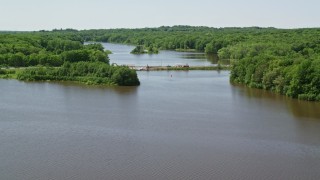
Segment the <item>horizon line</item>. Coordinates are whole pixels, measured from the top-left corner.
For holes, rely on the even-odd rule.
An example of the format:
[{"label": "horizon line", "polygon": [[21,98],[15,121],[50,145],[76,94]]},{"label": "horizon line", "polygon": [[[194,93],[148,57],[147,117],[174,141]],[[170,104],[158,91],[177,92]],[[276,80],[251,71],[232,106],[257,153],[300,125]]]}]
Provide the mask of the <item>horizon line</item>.
[{"label": "horizon line", "polygon": [[315,29],[320,28],[320,26],[318,27],[315,26],[311,27],[298,27],[286,28],[270,26],[231,26],[219,27],[207,26],[187,25],[173,25],[171,26],[167,25],[163,25],[161,26],[151,27],[145,26],[147,27],[124,27],[104,28],[85,28],[81,29],[81,28],[78,29],[69,27],[65,28],[58,28],[48,29],[28,30],[11,30],[5,29],[7,30],[1,30],[0,28],[0,32],[32,32],[49,31],[53,31],[72,30],[80,31],[93,30],[106,30],[125,29],[133,29],[131,30],[138,29],[151,29],[165,27],[196,27],[201,28],[199,27],[207,28],[218,29],[237,28],[241,29],[248,28],[254,28],[269,29],[273,28],[274,29],[285,30],[304,29]]}]

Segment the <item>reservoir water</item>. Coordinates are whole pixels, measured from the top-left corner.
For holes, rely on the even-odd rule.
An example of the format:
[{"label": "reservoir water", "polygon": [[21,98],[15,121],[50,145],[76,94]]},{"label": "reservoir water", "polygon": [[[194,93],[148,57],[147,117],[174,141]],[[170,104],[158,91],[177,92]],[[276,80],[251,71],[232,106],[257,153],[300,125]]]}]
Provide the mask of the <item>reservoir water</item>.
[{"label": "reservoir water", "polygon": [[[106,43],[102,43],[105,49],[111,50],[114,54],[109,55],[111,63],[115,63],[121,65],[128,65],[145,66],[149,65],[150,66],[168,66],[166,65],[173,66],[179,64],[187,64],[191,66],[211,66],[217,64],[218,60],[217,56],[213,55],[206,55],[205,53],[195,52],[186,52],[164,51],[160,51],[159,54],[145,54],[135,55],[130,53],[135,47],[130,45],[126,45]],[[229,62],[222,61],[222,63],[227,63]]]},{"label": "reservoir water", "polygon": [[[110,179],[149,179],[179,179],[320,179],[320,103],[300,101],[263,91],[229,84],[229,71],[160,71],[158,72],[138,72],[141,83],[140,87],[96,87],[66,83],[55,83],[45,82],[39,83],[0,79],[0,150],[0,179],[21,180],[63,179],[80,180],[95,179],[99,180]],[[179,61],[191,64],[195,59],[186,59],[173,52],[161,52],[170,58],[180,57]],[[122,55],[114,53],[110,58],[114,62],[120,63]],[[127,52],[122,56],[131,57]],[[209,62],[202,59],[204,65]]]}]

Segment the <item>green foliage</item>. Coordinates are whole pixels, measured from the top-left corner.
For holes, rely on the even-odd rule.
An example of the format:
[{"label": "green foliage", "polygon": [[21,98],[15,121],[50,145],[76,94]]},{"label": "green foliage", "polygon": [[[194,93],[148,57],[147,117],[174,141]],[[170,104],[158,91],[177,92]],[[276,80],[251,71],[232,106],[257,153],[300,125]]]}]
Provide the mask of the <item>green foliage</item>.
[{"label": "green foliage", "polygon": [[17,79],[21,80],[32,81],[43,81],[47,80],[56,81],[76,81],[88,84],[106,84],[110,85],[131,86],[135,86],[140,84],[136,72],[132,70],[127,67],[121,67],[111,66],[107,64],[100,62],[79,62],[75,63],[65,62],[62,66],[58,68],[50,67],[37,67],[29,68],[21,70],[17,73]]},{"label": "green foliage", "polygon": [[24,54],[20,52],[14,54],[10,54],[6,57],[8,57],[8,65],[14,67],[20,67],[25,65],[25,60],[26,58]]},{"label": "green foliage", "polygon": [[158,54],[159,52],[158,48],[154,46],[152,44],[148,46],[150,47],[147,48],[147,53],[150,54]]},{"label": "green foliage", "polygon": [[[247,35],[256,31],[256,29],[252,28],[243,28],[245,29],[237,28],[228,28],[222,29],[203,27],[179,26],[175,26],[171,27],[150,28],[136,29],[121,29],[99,30],[89,30],[78,32],[89,41],[121,43],[139,45],[145,46],[143,47],[151,53],[157,53],[158,49],[177,50],[184,51],[193,50],[211,53],[217,53],[219,49],[238,42],[242,41],[246,39]],[[136,52],[142,52],[141,50]]]},{"label": "green foliage", "polygon": [[63,60],[65,61],[72,62],[89,61],[89,55],[90,55],[88,50],[72,50],[70,51],[66,51],[62,53]]},{"label": "green foliage", "polygon": [[131,52],[133,54],[143,54],[148,52],[144,49],[144,46],[140,45],[136,46]]},{"label": "green foliage", "polygon": [[140,83],[137,77],[137,75],[135,71],[130,69],[126,67],[120,67],[115,71],[111,77],[112,81],[121,86],[131,86],[140,85]]},{"label": "green foliage", "polygon": [[83,45],[82,37],[73,31],[64,31],[62,32],[56,31],[50,32],[43,32],[6,34],[0,34],[0,66],[20,67],[24,67],[40,65],[57,67],[62,65],[65,61],[74,62],[84,61],[101,62],[109,63],[108,52],[105,52],[103,46],[99,43]]},{"label": "green foliage", "polygon": [[232,59],[231,76],[231,81],[237,83],[242,83],[252,87],[266,89],[295,98],[312,101],[319,101],[320,93],[320,46],[319,41],[313,40],[320,35],[320,32],[316,29],[305,29],[301,30],[304,35],[302,38],[294,32],[298,30],[288,30],[279,34],[270,34],[256,37],[259,39],[253,39],[220,49],[218,53],[220,58],[227,59]]},{"label": "green foliage", "polygon": [[76,31],[72,30],[61,31],[59,30],[55,30],[51,32],[20,33],[14,34],[0,34],[0,67],[28,67],[14,72],[0,68],[0,77],[6,78],[9,77],[13,78],[15,77],[20,80],[35,81],[53,80],[56,81],[76,81],[88,84],[109,84],[125,86],[132,86],[140,84],[135,71],[131,70],[127,67],[121,67],[109,66],[109,59],[108,54],[111,51],[105,51],[102,45],[98,43],[83,45],[83,39]]},{"label": "green foliage", "polygon": [[[320,100],[320,28],[293,29],[287,30],[282,29],[253,27],[247,28],[217,28],[182,26],[163,27],[157,28],[127,29],[92,30],[77,31],[73,30],[56,30],[49,32],[19,33],[12,34],[8,33],[0,34],[0,66],[6,67],[10,66],[14,67],[44,65],[58,67],[65,63],[63,66],[67,66],[65,62],[80,63],[76,70],[72,71],[65,68],[60,68],[58,76],[64,73],[73,72],[73,75],[67,75],[68,78],[75,76],[80,77],[92,77],[90,73],[85,75],[89,66],[81,65],[80,60],[92,63],[109,63],[108,52],[104,52],[101,44],[95,44],[83,45],[83,41],[108,42],[138,45],[133,53],[157,53],[159,49],[187,51],[194,50],[209,53],[218,54],[220,60],[223,59],[230,60],[232,64],[230,80],[236,83],[241,83],[253,87],[266,89],[292,97],[307,100]],[[134,74],[130,75],[131,70],[111,70],[105,71],[102,67],[99,71],[118,84],[136,84]],[[125,81],[126,78],[133,79]],[[108,71],[112,72],[111,77]],[[70,63],[68,66],[73,67]]]},{"label": "green foliage", "polygon": [[93,44],[89,44],[85,46],[85,48],[91,50],[102,51],[103,53],[104,49],[105,48],[101,45],[103,44],[98,43],[91,43]]},{"label": "green foliage", "polygon": [[0,75],[6,74],[6,71],[2,69],[0,69]]}]

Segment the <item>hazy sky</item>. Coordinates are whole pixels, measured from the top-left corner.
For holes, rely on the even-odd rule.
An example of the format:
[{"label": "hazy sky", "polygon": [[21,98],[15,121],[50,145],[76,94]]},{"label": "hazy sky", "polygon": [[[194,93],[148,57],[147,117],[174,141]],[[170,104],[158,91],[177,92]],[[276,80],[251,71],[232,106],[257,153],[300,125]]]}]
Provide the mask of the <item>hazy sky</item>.
[{"label": "hazy sky", "polygon": [[189,25],[219,27],[240,27],[255,26],[268,27],[289,28],[312,27],[320,27],[320,0],[152,0],[49,0],[0,0],[0,30],[50,30],[56,28],[90,29],[105,28],[123,28],[156,27],[164,25],[168,26],[177,25]]}]

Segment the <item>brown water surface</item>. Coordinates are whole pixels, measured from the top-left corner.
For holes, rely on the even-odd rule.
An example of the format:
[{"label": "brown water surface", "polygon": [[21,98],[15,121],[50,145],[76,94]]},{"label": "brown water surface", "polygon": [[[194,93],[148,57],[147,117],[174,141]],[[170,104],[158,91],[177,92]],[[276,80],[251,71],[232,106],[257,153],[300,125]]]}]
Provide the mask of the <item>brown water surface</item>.
[{"label": "brown water surface", "polygon": [[106,179],[239,179],[320,179],[320,104],[295,100],[260,90],[229,85],[229,72],[204,71],[172,72],[139,72],[141,87],[115,87],[111,88],[93,87],[64,83],[28,83],[11,80],[0,80],[0,162],[0,179],[16,180],[69,179],[73,180]]}]

